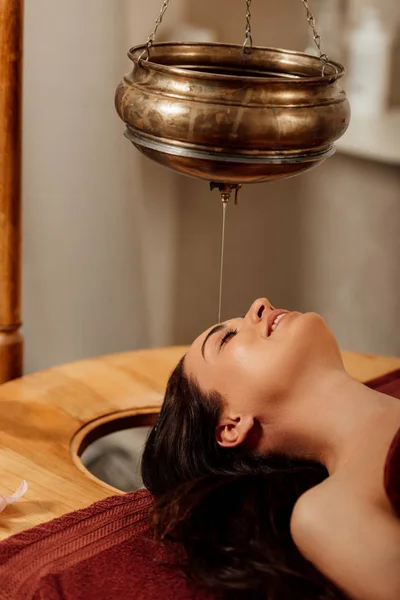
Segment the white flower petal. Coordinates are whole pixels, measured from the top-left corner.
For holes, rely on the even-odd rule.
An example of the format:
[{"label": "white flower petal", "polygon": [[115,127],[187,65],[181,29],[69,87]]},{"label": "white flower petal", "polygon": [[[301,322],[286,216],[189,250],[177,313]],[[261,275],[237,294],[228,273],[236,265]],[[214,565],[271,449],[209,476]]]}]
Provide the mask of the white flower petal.
[{"label": "white flower petal", "polygon": [[0,496],[0,513],[7,505],[12,504],[18,500],[25,494],[28,489],[27,481],[23,480],[17,490],[10,496]]}]

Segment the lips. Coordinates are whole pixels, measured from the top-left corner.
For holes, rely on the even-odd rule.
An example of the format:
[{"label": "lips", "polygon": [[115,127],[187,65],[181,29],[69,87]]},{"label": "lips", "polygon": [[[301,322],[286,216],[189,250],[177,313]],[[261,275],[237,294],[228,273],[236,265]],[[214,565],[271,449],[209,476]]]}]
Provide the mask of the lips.
[{"label": "lips", "polygon": [[266,333],[268,338],[273,332],[272,328],[277,318],[281,316],[281,320],[283,320],[283,316],[280,315],[287,315],[290,311],[282,309],[277,309],[270,312],[267,318],[267,324]]}]

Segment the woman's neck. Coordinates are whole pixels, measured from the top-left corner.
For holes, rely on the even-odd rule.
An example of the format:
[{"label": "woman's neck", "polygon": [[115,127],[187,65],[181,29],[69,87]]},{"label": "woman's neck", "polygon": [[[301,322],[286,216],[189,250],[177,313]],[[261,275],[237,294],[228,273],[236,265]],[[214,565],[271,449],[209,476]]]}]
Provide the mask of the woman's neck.
[{"label": "woman's neck", "polygon": [[320,373],[318,377],[302,385],[289,400],[290,405],[286,406],[277,417],[275,426],[267,427],[266,439],[271,439],[275,450],[301,459],[317,461],[325,465],[331,475],[341,469],[349,461],[354,450],[362,441],[384,412],[400,410],[399,401],[370,389],[356,381],[343,371],[336,371],[331,373]]}]

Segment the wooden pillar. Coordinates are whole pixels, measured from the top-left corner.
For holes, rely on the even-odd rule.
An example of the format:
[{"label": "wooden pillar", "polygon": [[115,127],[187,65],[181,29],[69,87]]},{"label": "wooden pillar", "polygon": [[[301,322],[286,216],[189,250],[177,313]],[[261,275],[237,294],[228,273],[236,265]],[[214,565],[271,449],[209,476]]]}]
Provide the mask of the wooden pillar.
[{"label": "wooden pillar", "polygon": [[22,65],[23,27],[23,0],[0,0],[0,383],[22,376],[23,339],[19,331],[21,324],[21,149]]}]

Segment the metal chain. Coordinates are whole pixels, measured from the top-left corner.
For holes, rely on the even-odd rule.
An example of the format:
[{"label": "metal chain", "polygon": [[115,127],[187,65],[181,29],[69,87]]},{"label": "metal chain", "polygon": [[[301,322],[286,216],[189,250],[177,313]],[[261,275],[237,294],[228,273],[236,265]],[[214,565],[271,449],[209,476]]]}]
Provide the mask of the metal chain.
[{"label": "metal chain", "polygon": [[244,52],[248,52],[252,47],[253,43],[252,37],[251,18],[251,4],[252,0],[246,0],[246,24],[245,35],[246,33],[245,41],[243,45]]},{"label": "metal chain", "polygon": [[[323,65],[323,75],[325,72],[326,67],[329,63],[329,59],[326,53],[323,52],[321,48],[321,37],[317,31],[315,18],[309,6],[308,0],[302,0],[302,4],[303,4],[307,14],[307,19],[313,33],[313,39],[319,54],[319,58]],[[154,30],[149,36],[146,43],[146,48],[140,56],[139,61],[146,55],[146,60],[148,60],[150,56],[150,50],[155,40],[158,29],[161,24],[166,11],[168,8],[170,0],[163,0],[159,16],[156,20]],[[252,0],[246,0],[246,19],[245,40],[243,46],[244,51],[249,51],[252,47],[253,43],[251,21],[251,4]]]},{"label": "metal chain", "polygon": [[307,19],[313,33],[313,38],[314,42],[319,54],[319,58],[323,65],[323,76],[325,73],[325,69],[329,63],[329,59],[326,53],[323,52],[321,48],[321,38],[319,34],[316,29],[316,22],[313,13],[312,13],[307,0],[302,0],[302,4],[303,4],[307,13]]},{"label": "metal chain", "polygon": [[158,29],[162,22],[165,13],[168,7],[170,0],[164,0],[158,17],[155,22],[155,26],[153,32],[149,36],[147,40],[145,49],[139,57],[139,62],[142,58],[146,53],[146,60],[148,60],[150,56],[150,50],[155,40],[156,35]]}]

